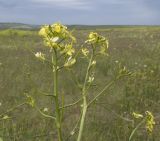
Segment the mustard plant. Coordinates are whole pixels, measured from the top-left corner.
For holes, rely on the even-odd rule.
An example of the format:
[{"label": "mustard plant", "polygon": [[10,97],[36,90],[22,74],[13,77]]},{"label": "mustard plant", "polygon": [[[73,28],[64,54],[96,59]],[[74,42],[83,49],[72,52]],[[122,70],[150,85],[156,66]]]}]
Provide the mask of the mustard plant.
[{"label": "mustard plant", "polygon": [[[54,91],[53,94],[45,94],[46,96],[50,96],[54,99],[55,109],[55,116],[48,115],[37,107],[33,98],[29,96],[27,96],[29,100],[28,102],[31,106],[36,108],[44,117],[53,119],[55,122],[57,130],[58,141],[63,141],[64,139],[62,135],[62,126],[63,110],[68,107],[75,106],[73,105],[79,104],[80,108],[81,108],[81,112],[79,120],[75,127],[71,132],[72,136],[75,132],[75,130],[78,126],[78,130],[77,141],[81,141],[85,123],[86,115],[87,112],[89,107],[117,80],[123,76],[130,75],[130,72],[124,67],[120,70],[119,74],[116,78],[116,79],[107,84],[100,92],[89,100],[88,99],[89,94],[89,90],[95,80],[94,75],[94,70],[97,62],[97,58],[100,56],[108,56],[108,52],[109,40],[95,32],[90,32],[86,40],[83,44],[83,45],[78,48],[74,47],[76,43],[76,38],[73,36],[72,31],[69,31],[66,26],[65,26],[60,23],[54,23],[56,24],[49,25],[45,25],[40,29],[39,34],[43,39],[44,43],[45,46],[50,50],[51,58],[47,58],[47,56],[41,52],[39,52],[35,53],[35,57],[41,61],[47,63],[51,66],[53,74],[53,87]],[[76,60],[79,54],[83,55],[83,59],[84,58],[87,60],[88,64],[86,69],[85,76],[83,83],[81,86],[81,98],[77,101],[68,105],[64,105],[62,100],[60,102],[60,98],[58,86],[60,82],[58,82],[59,75],[59,71],[62,69],[67,68],[71,68],[76,62]]]}]

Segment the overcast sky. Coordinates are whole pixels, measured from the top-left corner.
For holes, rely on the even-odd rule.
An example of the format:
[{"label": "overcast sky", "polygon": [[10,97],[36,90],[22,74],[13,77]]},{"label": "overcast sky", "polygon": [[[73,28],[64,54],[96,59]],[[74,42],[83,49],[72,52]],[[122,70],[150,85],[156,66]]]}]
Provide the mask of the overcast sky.
[{"label": "overcast sky", "polygon": [[93,25],[97,24],[102,25],[109,25],[107,24],[114,25],[136,25],[134,24],[143,25],[160,25],[160,0],[0,0],[0,22],[17,22],[21,23],[40,24],[45,24],[52,23],[58,21],[64,24],[88,24]]}]

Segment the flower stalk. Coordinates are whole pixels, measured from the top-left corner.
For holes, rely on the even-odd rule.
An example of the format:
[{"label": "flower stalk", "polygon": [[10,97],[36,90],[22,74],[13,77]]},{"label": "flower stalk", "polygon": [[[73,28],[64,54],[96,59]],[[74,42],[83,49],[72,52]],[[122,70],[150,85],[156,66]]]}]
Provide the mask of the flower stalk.
[{"label": "flower stalk", "polygon": [[60,108],[59,101],[58,86],[58,68],[57,70],[58,66],[58,61],[57,54],[56,50],[54,50],[54,54],[52,54],[53,56],[52,55],[53,60],[52,58],[52,62],[54,65],[53,64],[53,69],[54,79],[53,77],[54,83],[54,87],[53,85],[54,89],[54,94],[53,92],[55,103],[55,108],[56,118],[55,122],[56,120],[56,125],[58,136],[58,141],[62,141],[62,134],[61,121],[61,117]]},{"label": "flower stalk", "polygon": [[93,51],[90,58],[86,73],[84,84],[82,90],[83,105],[82,108],[82,114],[81,118],[79,131],[77,141],[81,141],[82,135],[83,132],[85,119],[87,110],[87,89],[86,89],[88,77],[89,77],[89,71],[92,64],[94,53],[94,49]]}]

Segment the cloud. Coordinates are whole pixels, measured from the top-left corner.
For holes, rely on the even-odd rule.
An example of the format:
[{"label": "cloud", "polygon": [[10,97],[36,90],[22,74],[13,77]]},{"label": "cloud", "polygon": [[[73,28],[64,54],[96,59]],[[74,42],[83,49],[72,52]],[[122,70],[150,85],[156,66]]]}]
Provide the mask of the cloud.
[{"label": "cloud", "polygon": [[158,0],[101,0],[0,0],[0,22],[10,21],[11,22],[16,22],[33,23],[37,24],[44,23],[51,23],[55,21],[60,21],[66,24],[160,24],[160,1]]},{"label": "cloud", "polygon": [[88,10],[92,8],[90,3],[88,2],[90,1],[82,0],[31,0],[33,3],[38,4],[45,7],[46,6],[52,7],[50,6],[62,8],[77,9]]},{"label": "cloud", "polygon": [[23,8],[27,7],[29,8],[33,7],[38,8],[44,8],[48,7],[48,8],[65,9],[84,10],[88,10],[92,9],[92,5],[90,1],[86,0],[22,0],[24,1],[20,0],[0,0],[0,7],[5,8]]},{"label": "cloud", "polygon": [[9,7],[13,7],[12,6],[14,7],[16,5],[15,1],[8,1],[0,0],[0,7],[7,7],[5,8]]}]

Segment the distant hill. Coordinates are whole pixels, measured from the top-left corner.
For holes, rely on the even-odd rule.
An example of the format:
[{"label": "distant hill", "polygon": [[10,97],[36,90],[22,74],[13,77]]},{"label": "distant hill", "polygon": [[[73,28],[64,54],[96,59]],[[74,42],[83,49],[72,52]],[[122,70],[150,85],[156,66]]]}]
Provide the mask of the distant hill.
[{"label": "distant hill", "polygon": [[[40,28],[40,25],[25,24],[21,23],[0,23],[0,29],[24,29],[28,30],[26,29],[31,30]],[[69,28],[74,29],[93,29],[97,28],[95,29],[99,28],[103,28],[101,29],[108,28],[112,27],[114,26],[106,25],[67,25]]]},{"label": "distant hill", "polygon": [[[135,27],[137,28],[138,27],[160,27],[160,26],[148,25],[149,26],[145,25],[68,25],[67,24],[68,28],[72,29],[85,30],[99,29],[116,28],[125,28],[130,27],[128,28],[133,27],[131,28]],[[0,23],[0,29],[17,29],[32,30],[37,30],[42,26],[40,25],[26,24],[20,23]]]},{"label": "distant hill", "polygon": [[114,27],[119,27],[121,26],[107,25],[70,25],[67,27],[75,29],[102,29]]},{"label": "distant hill", "polygon": [[0,23],[0,29],[23,29],[30,30],[37,29],[41,26],[37,25],[25,24],[21,23]]},{"label": "distant hill", "polygon": [[160,28],[160,25],[69,25],[68,27],[72,29],[88,30],[99,29],[108,29],[123,28],[121,29],[126,28],[148,28],[152,27],[157,28],[157,27]]}]

